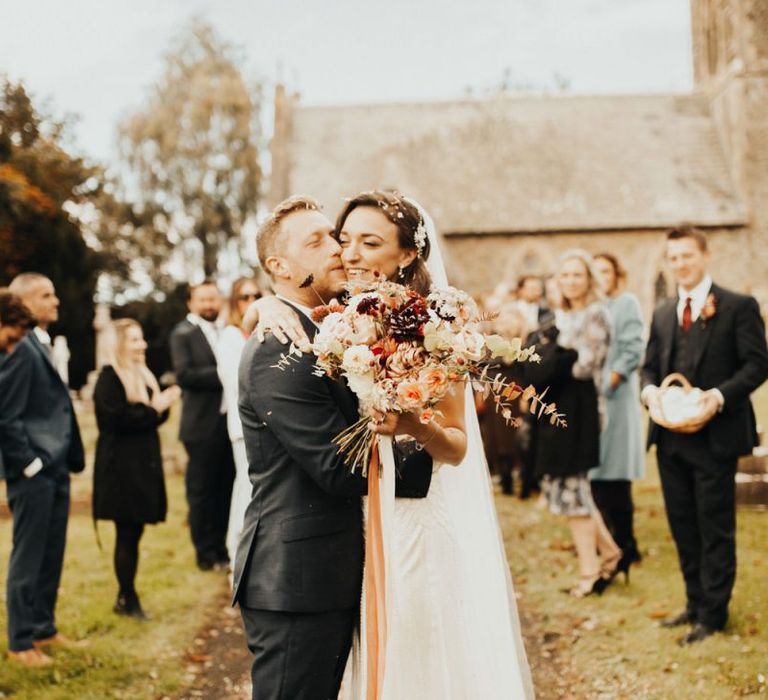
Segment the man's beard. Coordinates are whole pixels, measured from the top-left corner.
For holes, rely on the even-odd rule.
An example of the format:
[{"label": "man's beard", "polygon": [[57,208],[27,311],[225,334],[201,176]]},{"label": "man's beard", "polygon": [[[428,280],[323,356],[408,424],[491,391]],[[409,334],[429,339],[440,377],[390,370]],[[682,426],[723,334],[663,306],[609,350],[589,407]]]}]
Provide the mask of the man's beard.
[{"label": "man's beard", "polygon": [[217,311],[209,311],[205,312],[202,312],[199,314],[202,319],[209,322],[215,322],[219,315]]}]

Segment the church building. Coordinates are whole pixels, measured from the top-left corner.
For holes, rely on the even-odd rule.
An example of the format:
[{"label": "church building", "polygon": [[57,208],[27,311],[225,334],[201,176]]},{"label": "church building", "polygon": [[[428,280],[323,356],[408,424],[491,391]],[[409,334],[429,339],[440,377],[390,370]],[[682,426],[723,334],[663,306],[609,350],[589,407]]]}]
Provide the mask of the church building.
[{"label": "church building", "polygon": [[583,96],[501,96],[440,102],[337,106],[307,106],[280,86],[276,92],[269,205],[295,193],[309,193],[322,201],[332,219],[346,197],[369,188],[395,189],[415,198],[430,211],[441,234],[452,283],[474,293],[488,291],[499,281],[513,282],[523,273],[545,274],[554,270],[559,254],[572,247],[617,253],[629,271],[629,287],[640,299],[647,315],[659,300],[675,292],[663,264],[664,233],[672,226],[691,222],[707,232],[713,257],[713,277],[724,286],[754,294],[768,312],[768,0],[692,0],[694,88],[692,93]]}]

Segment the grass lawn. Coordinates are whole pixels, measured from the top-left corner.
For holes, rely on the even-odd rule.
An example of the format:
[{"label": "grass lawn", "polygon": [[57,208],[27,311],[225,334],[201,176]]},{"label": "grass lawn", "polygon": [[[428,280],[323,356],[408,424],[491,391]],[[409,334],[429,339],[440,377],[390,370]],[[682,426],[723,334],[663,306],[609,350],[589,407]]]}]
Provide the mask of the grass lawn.
[{"label": "grass lawn", "polygon": [[[577,574],[575,554],[565,547],[571,540],[565,524],[531,503],[507,497],[497,498],[509,559],[526,624],[525,632],[539,700],[558,698],[642,698],[711,700],[768,694],[768,590],[765,585],[768,562],[768,512],[738,511],[738,575],[727,633],[682,650],[674,643],[680,633],[659,628],[657,618],[682,609],[684,602],[682,581],[664,513],[653,455],[649,456],[648,478],[636,486],[637,535],[646,559],[633,570],[629,586],[617,583],[601,598],[572,599],[559,591],[572,583]],[[66,560],[57,613],[62,632],[75,638],[86,636],[92,641],[86,650],[56,653],[57,663],[51,670],[19,670],[0,657],[0,696],[22,699],[161,698],[174,695],[191,682],[189,652],[194,648],[196,635],[220,607],[228,587],[223,575],[197,571],[185,521],[183,478],[176,473],[167,478],[170,510],[167,523],[146,529],[137,587],[153,620],[145,625],[117,617],[110,611],[116,594],[111,565],[113,534],[111,523],[100,524],[103,552],[98,549],[88,511],[82,512],[90,489],[90,476],[73,478],[73,514],[70,520]],[[3,584],[10,544],[10,521],[0,519],[0,576]],[[169,460],[178,460],[180,447],[175,441],[175,420],[162,428]],[[84,412],[80,421],[90,454],[96,437],[92,416]],[[756,398],[761,424],[768,427],[768,386]],[[5,599],[0,600],[0,629],[5,630]],[[6,638],[0,637],[0,655],[5,656]]]},{"label": "grass lawn", "polygon": [[[224,574],[197,571],[187,528],[183,478],[176,474],[168,477],[169,514],[166,523],[146,528],[142,542],[137,587],[144,606],[154,619],[144,624],[116,616],[110,611],[117,595],[111,560],[115,532],[111,523],[103,522],[98,526],[104,550],[99,550],[88,508],[83,511],[83,499],[90,491],[91,476],[73,477],[73,512],[70,519],[65,564],[57,609],[57,621],[63,633],[73,638],[88,637],[91,643],[87,649],[55,652],[56,664],[47,669],[33,671],[12,666],[5,658],[6,639],[5,579],[11,536],[11,520],[0,520],[0,567],[2,583],[0,614],[0,697],[45,699],[160,698],[172,694],[187,684],[188,651],[193,647],[196,634],[219,607],[229,587]],[[81,415],[84,439],[91,447],[96,440],[92,415]],[[163,429],[164,444],[174,449],[175,421]],[[0,498],[4,496],[4,485],[0,490]]]},{"label": "grass lawn", "polygon": [[[571,542],[568,526],[534,504],[507,497],[497,499],[510,564],[523,611],[530,619],[528,644],[539,698],[642,698],[711,700],[768,694],[768,586],[768,512],[738,509],[738,572],[727,631],[684,650],[675,644],[682,631],[660,629],[657,619],[683,609],[685,601],[683,583],[665,516],[654,455],[649,455],[647,479],[635,486],[637,540],[646,558],[632,570],[630,584],[616,583],[601,597],[573,600],[559,590],[572,584],[578,575],[576,555],[564,546]],[[768,428],[768,385],[755,396],[759,422]]]}]

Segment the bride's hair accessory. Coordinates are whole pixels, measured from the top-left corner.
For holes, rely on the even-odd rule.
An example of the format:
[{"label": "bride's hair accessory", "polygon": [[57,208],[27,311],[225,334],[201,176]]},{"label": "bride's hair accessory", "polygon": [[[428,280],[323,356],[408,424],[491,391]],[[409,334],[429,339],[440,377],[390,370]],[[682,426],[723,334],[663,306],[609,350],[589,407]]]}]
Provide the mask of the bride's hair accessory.
[{"label": "bride's hair accessory", "polygon": [[419,256],[422,256],[425,248],[428,235],[427,229],[423,219],[420,215],[419,223],[414,234],[414,240],[417,252]]},{"label": "bride's hair accessory", "polygon": [[[413,233],[414,246],[418,256],[423,258],[428,238],[428,230],[422,214],[418,207],[414,205],[411,201],[402,195],[396,192],[389,192],[385,193],[390,200],[379,200],[378,204],[388,218],[399,227],[400,221],[406,217],[403,211],[406,201],[411,209],[412,207],[418,216],[418,223]],[[374,191],[369,194],[376,194]]]}]

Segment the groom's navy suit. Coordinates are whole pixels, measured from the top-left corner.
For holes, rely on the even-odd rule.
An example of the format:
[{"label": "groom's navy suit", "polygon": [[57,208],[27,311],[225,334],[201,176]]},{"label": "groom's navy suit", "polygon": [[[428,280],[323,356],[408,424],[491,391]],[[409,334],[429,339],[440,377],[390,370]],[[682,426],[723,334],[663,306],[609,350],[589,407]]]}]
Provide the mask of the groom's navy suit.
[{"label": "groom's navy suit", "polygon": [[[364,552],[361,501],[367,482],[345,465],[331,439],[359,418],[356,397],[339,382],[313,374],[315,356],[307,353],[280,370],[276,365],[287,348],[270,336],[261,344],[251,337],[241,357],[239,403],[253,492],[246,514],[234,570],[234,601],[240,604],[249,647],[254,654],[252,673],[254,700],[326,700],[337,695],[359,609]],[[399,496],[424,497],[429,489],[432,465],[425,453],[418,453],[400,464]],[[316,330],[311,321],[299,311],[306,333],[311,337]]]},{"label": "groom's navy suit", "polygon": [[682,329],[677,312],[678,298],[666,301],[654,312],[642,375],[643,386],[658,385],[669,373],[680,372],[695,386],[705,390],[718,389],[725,400],[722,408],[701,431],[691,434],[673,433],[651,422],[649,432],[649,446],[656,443],[659,469],[670,528],[676,544],[686,587],[687,609],[692,619],[713,629],[722,629],[727,621],[728,606],[736,574],[735,538],[735,471],[738,457],[750,453],[756,443],[755,419],[749,395],[768,378],[768,353],[764,326],[757,303],[754,298],[735,293],[713,284],[709,290],[715,301],[715,314],[707,320],[697,319],[686,332]]},{"label": "groom's navy suit", "polygon": [[[84,457],[80,433],[68,391],[50,360],[48,351],[31,331],[0,366],[0,449],[3,455],[9,505],[13,516],[13,547],[8,571],[7,594],[9,649],[15,652],[32,648],[32,641],[56,635],[54,612],[64,555],[69,505],[69,472],[83,471]],[[32,477],[25,476],[23,471],[39,457],[44,468]]]}]

